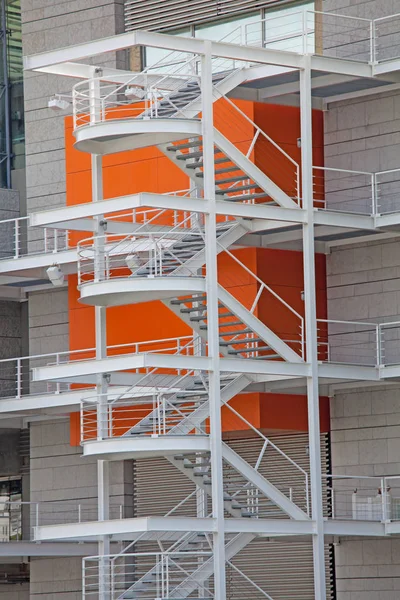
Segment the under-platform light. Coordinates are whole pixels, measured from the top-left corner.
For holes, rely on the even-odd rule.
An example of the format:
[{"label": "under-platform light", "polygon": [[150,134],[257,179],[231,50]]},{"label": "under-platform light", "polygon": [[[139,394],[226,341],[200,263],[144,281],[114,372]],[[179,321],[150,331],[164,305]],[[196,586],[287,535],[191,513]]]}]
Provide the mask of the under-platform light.
[{"label": "under-platform light", "polygon": [[65,280],[64,274],[58,265],[53,265],[46,270],[47,275],[50,281],[55,287],[59,287],[63,285],[64,283],[64,278]]},{"label": "under-platform light", "polygon": [[127,255],[125,260],[126,264],[131,271],[133,273],[137,271],[137,270],[141,265],[141,263],[137,255],[133,254],[128,254],[130,255]]},{"label": "under-platform light", "polygon": [[125,90],[125,95],[127,99],[142,99],[144,98],[146,93],[145,92],[142,87],[136,86],[128,86]]},{"label": "under-platform light", "polygon": [[56,112],[60,111],[64,111],[68,108],[70,104],[68,100],[64,99],[59,95],[54,95],[48,102],[48,108]]}]

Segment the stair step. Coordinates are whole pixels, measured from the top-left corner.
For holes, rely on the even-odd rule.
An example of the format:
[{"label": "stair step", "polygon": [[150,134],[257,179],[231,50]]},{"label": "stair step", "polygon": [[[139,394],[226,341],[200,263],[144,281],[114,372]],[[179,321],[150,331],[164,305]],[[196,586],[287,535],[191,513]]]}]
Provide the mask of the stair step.
[{"label": "stair step", "polygon": [[[261,189],[260,186],[255,183],[250,183],[252,184],[247,184],[245,185],[228,188],[223,188],[216,190],[216,194],[219,195],[223,195],[227,193],[231,193],[249,190],[254,189]],[[218,180],[216,183],[219,184]],[[263,194],[266,195],[268,194]]]},{"label": "stair step", "polygon": [[[234,320],[236,321],[223,322],[219,322],[219,329],[232,326],[239,326],[244,325],[242,321],[238,320]],[[239,329],[237,333],[241,333]]]},{"label": "stair step", "polygon": [[[246,348],[234,350],[229,350],[228,353],[230,355],[235,355],[246,352],[246,353],[250,354],[261,351],[267,350],[271,350],[273,349],[268,346],[262,346],[264,347],[256,348]],[[238,344],[241,342],[235,342]]]},{"label": "stair step", "polygon": [[182,304],[195,302],[203,300],[204,300],[208,297],[205,295],[201,295],[197,296],[193,296],[189,298],[181,299],[174,299],[169,302],[173,305],[177,305]]},{"label": "stair step", "polygon": [[[246,329],[229,331],[224,332],[220,332],[220,338],[223,337],[230,336],[234,336],[246,333],[253,333],[253,330],[249,328],[244,328]],[[230,340],[234,343],[240,343],[240,341],[236,340]]]},{"label": "stair step", "polygon": [[[177,158],[177,160],[186,160],[195,158],[199,158],[203,157],[203,152],[201,151],[197,151],[199,152],[193,152],[181,154],[175,158]],[[221,154],[220,150],[216,148],[214,148],[214,154]]]},{"label": "stair step", "polygon": [[263,341],[262,339],[258,337],[256,338],[252,338],[248,337],[248,338],[241,339],[236,341],[235,340],[229,341],[220,341],[219,345],[222,346],[228,346],[232,345],[236,343],[241,343],[239,344],[254,342],[259,342]]},{"label": "stair step", "polygon": [[[225,167],[220,169],[216,169],[215,172],[215,174],[227,173],[235,171],[241,171],[244,173],[241,168],[233,164],[231,167]],[[204,173],[197,173],[196,176],[200,177],[204,177]]]},{"label": "stair step", "polygon": [[190,149],[188,148],[198,147],[202,146],[202,139],[198,139],[191,142],[189,142],[182,144],[177,144],[172,146],[168,146],[165,150],[172,151],[176,151],[184,149]]},{"label": "stair step", "polygon": [[[265,192],[263,193],[248,194],[236,196],[231,196],[222,198],[223,200],[227,200],[237,202],[245,200],[249,200],[269,197],[268,193]],[[231,190],[227,190],[227,192],[232,193],[236,190],[233,189]]]},{"label": "stair step", "polygon": [[[185,168],[190,169],[195,169],[204,166],[203,161],[199,161],[191,164],[187,164],[186,163]],[[230,158],[225,156],[223,157],[214,159],[214,164],[220,164],[226,162],[232,162]]]}]

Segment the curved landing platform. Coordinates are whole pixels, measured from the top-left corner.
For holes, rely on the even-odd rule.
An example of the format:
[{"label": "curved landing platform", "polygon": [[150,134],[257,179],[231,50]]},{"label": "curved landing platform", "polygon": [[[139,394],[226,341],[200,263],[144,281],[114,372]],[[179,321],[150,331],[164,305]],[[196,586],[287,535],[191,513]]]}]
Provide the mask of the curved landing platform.
[{"label": "curved landing platform", "polygon": [[163,299],[172,298],[206,292],[206,283],[204,277],[174,277],[147,277],[117,278],[99,282],[86,283],[80,286],[80,302],[90,305],[111,307]]},{"label": "curved landing platform", "polygon": [[81,126],[74,131],[76,141],[73,147],[84,152],[105,155],[177,141],[193,136],[201,135],[201,121],[192,119],[132,119],[114,119],[90,125]]},{"label": "curved landing platform", "polygon": [[124,436],[101,441],[85,442],[83,445],[83,455],[109,461],[124,460],[172,455],[183,453],[199,452],[206,451],[210,449],[209,437],[205,435],[194,435],[180,436],[166,435],[164,436]]}]

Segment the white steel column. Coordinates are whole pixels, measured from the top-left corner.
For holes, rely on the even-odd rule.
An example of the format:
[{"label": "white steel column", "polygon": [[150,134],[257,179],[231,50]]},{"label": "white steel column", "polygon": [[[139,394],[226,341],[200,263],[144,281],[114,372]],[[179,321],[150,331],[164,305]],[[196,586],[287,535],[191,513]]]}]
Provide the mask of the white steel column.
[{"label": "white steel column", "polygon": [[209,213],[205,215],[207,314],[207,329],[208,354],[212,359],[212,369],[209,374],[210,434],[211,466],[212,472],[212,509],[213,517],[216,521],[216,529],[213,535],[214,573],[215,600],[226,600],[225,563],[224,517],[223,486],[222,449],[221,415],[218,310],[217,277],[217,241],[215,197],[214,146],[213,121],[213,89],[212,76],[211,45],[210,41],[204,41],[205,53],[201,59],[202,124],[204,180],[204,197],[210,201]]},{"label": "white steel column", "polygon": [[326,600],[326,587],[323,518],[321,462],[319,409],[318,364],[316,306],[314,228],[313,190],[312,169],[312,129],[311,78],[310,57],[305,55],[305,69],[300,71],[300,101],[301,135],[302,179],[302,197],[303,207],[307,213],[307,220],[303,227],[304,296],[305,304],[306,336],[306,352],[307,360],[311,366],[311,376],[307,378],[308,417],[309,435],[310,474],[312,517],[316,524],[316,532],[313,539],[314,582],[315,600]]},{"label": "white steel column", "polygon": [[[109,520],[109,462],[104,460],[97,460],[98,509],[98,521]],[[95,306],[95,336],[96,360],[106,359],[107,353],[106,328],[106,307]],[[102,437],[107,431],[107,404],[105,396],[107,392],[107,382],[105,374],[98,374],[96,391],[99,399],[99,404],[97,413],[98,429],[98,436]],[[102,156],[98,155],[91,155],[92,177],[92,201],[97,202],[103,200]],[[101,277],[104,273],[104,234],[104,230],[102,226],[103,216],[97,216],[95,220],[95,235],[100,237],[95,244],[96,255],[95,260],[95,277]],[[99,565],[99,600],[109,600],[109,587],[107,583],[110,576],[108,563],[104,560]],[[110,540],[107,535],[99,540],[98,556],[106,556],[110,554]]]}]

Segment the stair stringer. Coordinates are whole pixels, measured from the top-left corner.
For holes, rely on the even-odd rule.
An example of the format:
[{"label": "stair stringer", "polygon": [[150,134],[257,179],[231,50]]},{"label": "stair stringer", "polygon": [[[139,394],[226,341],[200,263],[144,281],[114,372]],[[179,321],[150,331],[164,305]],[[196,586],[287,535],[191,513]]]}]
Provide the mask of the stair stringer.
[{"label": "stair stringer", "polygon": [[[213,84],[220,94],[225,95],[227,94],[242,83],[248,80],[249,76],[249,71],[243,67],[236,69],[228,74],[223,79]],[[188,105],[179,111],[182,118],[186,118],[191,119],[196,118],[199,113],[203,110],[201,96],[201,92],[200,90],[198,98],[193,99]],[[213,96],[213,103],[219,98]]]},{"label": "stair stringer", "polygon": [[[302,362],[302,358],[256,317],[235,298],[220,285],[218,285],[218,299],[249,327],[275,351],[285,360],[289,362]],[[207,341],[207,331],[200,328],[199,322],[191,321],[189,315],[180,312],[179,305],[174,305],[167,299],[162,302],[204,340]],[[226,357],[232,358],[227,347],[220,346],[220,353]]]},{"label": "stair stringer", "polygon": [[[231,227],[228,231],[217,238],[218,243],[217,246],[217,255],[231,246],[243,236],[251,231],[251,227],[242,219],[236,219],[237,224]],[[188,269],[194,274],[195,274],[201,266],[205,264],[206,260],[205,255],[205,248],[201,250],[191,258],[175,269],[174,276],[178,275],[182,271],[187,274]]]},{"label": "stair stringer", "polygon": [[286,361],[298,363],[303,362],[302,358],[274,333],[247,309],[233,296],[228,292],[222,286],[218,284],[218,299],[249,327]]},{"label": "stair stringer", "polygon": [[[172,598],[187,598],[188,595],[197,589],[197,587],[212,576],[214,572],[214,562],[213,557],[211,557],[201,565],[198,569],[171,591],[169,597]],[[235,556],[252,541],[258,536],[250,533],[239,533],[225,545],[225,560],[229,561]]]},{"label": "stair stringer", "polygon": [[[309,520],[308,515],[292,502],[281,492],[243,459],[232,449],[223,442],[223,458],[235,469],[239,472],[282,510],[293,519],[302,520]],[[209,403],[207,402],[193,412],[191,416],[184,419],[180,425],[175,427],[181,434],[188,434],[194,427],[199,426],[203,421],[209,417]],[[251,383],[251,379],[247,376],[241,375],[222,390],[221,395],[221,404],[225,403],[245,389]],[[175,459],[169,456],[168,460],[178,468],[183,473],[203,489],[209,493],[207,487],[202,485],[199,479],[192,478],[187,470]],[[169,435],[173,435],[174,428],[169,431]]]},{"label": "stair stringer", "polygon": [[231,142],[214,127],[214,144],[225,154],[230,158],[232,162],[242,169],[258,186],[266,192],[281,206],[285,208],[294,208],[298,209],[299,207],[292,199],[250,160]]},{"label": "stair stringer", "polygon": [[[188,435],[195,427],[199,427],[209,416],[209,406],[207,401],[199,407],[189,416],[182,420],[180,424],[171,428],[168,435]],[[228,402],[236,395],[240,393],[252,383],[251,376],[247,375],[239,375],[230,383],[222,389],[220,394],[221,404]]]},{"label": "stair stringer", "polygon": [[249,481],[255,486],[267,497],[293,519],[298,520],[310,520],[309,516],[300,508],[288,498],[251,466],[244,459],[225,443],[222,443],[222,454],[224,459],[235,469],[239,472]]}]

